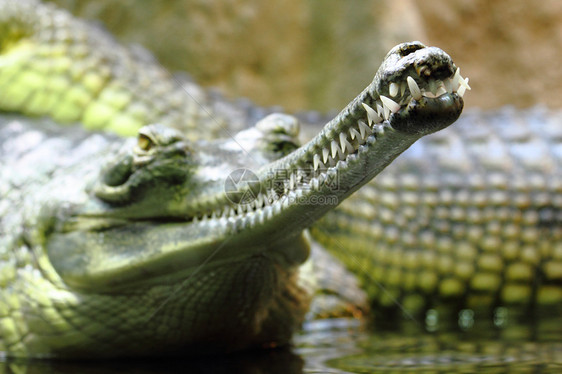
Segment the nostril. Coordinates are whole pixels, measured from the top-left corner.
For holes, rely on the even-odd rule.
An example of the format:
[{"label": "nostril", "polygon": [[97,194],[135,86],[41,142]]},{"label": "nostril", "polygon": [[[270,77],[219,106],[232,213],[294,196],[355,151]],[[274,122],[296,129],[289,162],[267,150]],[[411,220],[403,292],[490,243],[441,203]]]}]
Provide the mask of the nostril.
[{"label": "nostril", "polygon": [[421,49],[426,48],[426,46],[419,42],[411,42],[409,43],[405,43],[403,44],[401,49],[400,50],[400,54],[403,58],[404,57]]},{"label": "nostril", "polygon": [[432,75],[435,79],[444,80],[452,76],[455,70],[454,69],[451,65],[447,64],[443,64],[443,65],[435,67],[433,72]]}]

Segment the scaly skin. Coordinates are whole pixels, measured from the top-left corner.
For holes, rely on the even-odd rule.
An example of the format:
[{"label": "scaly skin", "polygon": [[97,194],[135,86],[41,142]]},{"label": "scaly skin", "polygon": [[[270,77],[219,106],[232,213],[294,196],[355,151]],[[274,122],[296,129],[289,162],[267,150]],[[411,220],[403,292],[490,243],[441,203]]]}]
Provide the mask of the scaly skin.
[{"label": "scaly skin", "polygon": [[[286,344],[304,317],[310,298],[298,281],[298,267],[308,258],[309,244],[301,232],[377,174],[418,138],[448,126],[459,117],[463,104],[461,93],[464,82],[449,56],[437,48],[410,42],[396,47],[385,58],[372,83],[308,143],[299,148],[294,139],[299,130],[293,118],[274,114],[231,139],[191,142],[182,133],[159,124],[140,128],[137,142],[89,135],[74,127],[66,133],[56,127],[9,121],[3,124],[1,133],[3,200],[1,263],[0,330],[2,349],[12,356],[55,357],[121,356],[234,351],[240,349]],[[392,104],[385,96],[396,87],[424,92],[433,81],[444,81],[450,89],[431,99],[413,91]],[[239,185],[236,194],[225,194],[225,185],[233,170],[242,168],[254,170],[257,180]],[[381,118],[370,108],[387,102]],[[241,201],[245,193],[256,197],[251,201]],[[7,50],[19,51],[18,44]]]},{"label": "scaly skin", "polygon": [[179,78],[174,78],[146,52],[138,48],[123,48],[107,33],[72,18],[72,16],[49,5],[27,0],[19,1],[3,0],[0,4],[0,48],[2,52],[0,59],[0,105],[4,111],[14,111],[33,116],[50,115],[59,123],[81,122],[88,129],[104,129],[123,135],[133,136],[138,129],[148,123],[156,122],[173,127],[187,130],[191,139],[214,138],[225,125],[225,121],[208,107],[206,98],[183,87]]},{"label": "scaly skin", "polygon": [[[452,129],[434,141],[426,141],[399,160],[396,168],[387,170],[374,182],[361,190],[317,225],[312,234],[357,273],[376,305],[386,307],[399,305],[413,313],[437,305],[445,299],[457,308],[516,304],[528,307],[539,305],[559,307],[561,300],[561,231],[560,142],[559,122],[555,114],[531,111],[485,116],[479,113],[464,119],[466,123],[459,132]],[[207,125],[185,134],[191,139],[212,137],[222,124],[232,128],[232,119],[216,121],[211,118],[227,118],[213,110],[216,105],[197,95],[198,102],[207,106],[202,112],[155,63],[135,60],[105,34],[65,15],[60,17],[64,22],[50,22],[49,18],[61,13],[42,6],[27,9],[25,18],[21,10],[28,2],[2,2],[1,30],[21,30],[11,34],[3,31],[0,77],[0,106],[30,114],[51,114],[58,122],[80,120],[90,128],[103,128],[131,135],[144,121],[160,121],[180,129],[202,122]],[[58,66],[56,79],[81,91],[92,81],[101,82],[85,104],[73,90],[64,96],[53,90],[57,106],[40,93],[47,91],[44,81],[27,78],[25,72],[34,71],[35,61],[44,62],[43,66]],[[103,74],[97,78],[98,69],[92,69],[90,75],[68,72],[74,66],[64,56],[69,55],[76,40],[82,40],[82,60],[90,53],[94,43],[100,55],[114,54],[121,57],[96,60]],[[186,123],[170,121],[166,113],[172,111],[168,99],[162,100],[163,110],[154,114],[146,102],[159,102],[163,92],[181,92],[182,100],[189,100],[179,106],[192,108],[180,114]],[[134,61],[135,76],[157,76],[162,90],[142,89],[143,98],[139,98],[139,83],[134,78],[123,84],[118,66],[125,66],[119,61]],[[97,106],[96,99],[112,108],[103,119],[95,119],[94,111],[88,111],[89,103]],[[291,147],[291,142],[278,140],[274,132],[264,137],[273,149]],[[44,57],[39,59],[37,41],[61,38],[58,43],[42,45]],[[13,256],[21,258],[19,265],[25,267],[26,250]],[[115,107],[111,97],[117,93],[123,103]],[[132,107],[148,113],[147,117],[136,117]],[[484,128],[497,117],[501,118],[491,131]],[[435,157],[417,157],[422,150],[431,155],[434,148]],[[31,27],[38,14],[43,14],[42,21]],[[108,195],[102,195],[114,203],[124,196],[118,194],[115,201]],[[33,104],[35,99],[39,103],[51,102],[52,106]],[[469,180],[470,184],[459,187],[459,181]],[[92,331],[100,324],[89,321]],[[60,31],[51,35],[48,28],[54,28]],[[12,275],[8,265],[7,280]],[[82,34],[67,30],[82,30]],[[248,161],[239,165],[249,167]],[[9,265],[16,260],[10,256]],[[504,152],[497,153],[498,145]],[[61,60],[52,59],[58,54]],[[289,131],[288,139],[295,134]],[[114,120],[118,111],[119,121]]]},{"label": "scaly skin", "polygon": [[562,113],[536,108],[526,111],[509,109],[486,113],[474,112],[465,113],[455,125],[414,145],[372,182],[353,195],[312,229],[313,236],[358,276],[376,307],[395,314],[398,307],[414,314],[447,304],[456,310],[463,308],[489,311],[490,307],[515,306],[531,309],[541,306],[552,311],[559,310],[562,304]]},{"label": "scaly skin", "polygon": [[[275,245],[240,249],[224,245],[215,253],[210,245],[194,249],[196,239],[213,242],[213,224],[172,217],[175,204],[196,191],[204,198],[207,191],[197,187],[198,183],[219,184],[204,172],[218,166],[238,168],[247,163],[234,141],[194,145],[168,128],[157,126],[143,128],[137,148],[134,141],[89,134],[76,128],[63,130],[46,122],[24,124],[16,119],[1,123],[2,161],[2,198],[0,308],[0,345],[9,355],[43,357],[80,357],[172,354],[181,350],[187,352],[235,350],[249,346],[287,341],[306,310],[308,297],[296,284],[296,266],[306,258],[307,248],[298,237],[291,240],[292,248],[275,250]],[[111,167],[114,163],[133,157],[135,172],[123,181],[114,177],[124,175],[125,169]],[[119,203],[114,199],[118,181],[135,192],[133,205],[122,193]],[[255,162],[267,163],[256,141],[256,149],[246,148]],[[131,211],[138,206],[159,211],[146,218]],[[150,151],[143,142],[148,137],[154,142]],[[222,156],[233,160],[229,166],[222,163]],[[100,175],[100,167],[109,162],[109,167]],[[241,221],[240,217],[229,221],[231,225]],[[121,147],[123,156],[114,157]],[[249,136],[261,136],[254,131]]]}]

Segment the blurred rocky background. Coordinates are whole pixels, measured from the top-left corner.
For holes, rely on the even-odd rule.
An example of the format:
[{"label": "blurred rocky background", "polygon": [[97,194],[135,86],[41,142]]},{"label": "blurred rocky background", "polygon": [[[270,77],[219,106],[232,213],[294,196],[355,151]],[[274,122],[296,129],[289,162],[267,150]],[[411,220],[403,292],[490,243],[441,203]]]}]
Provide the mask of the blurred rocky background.
[{"label": "blurred rocky background", "polygon": [[522,108],[541,103],[554,108],[562,107],[562,0],[529,1],[525,0],[376,0],[372,1],[358,0],[183,0],[154,1],[128,0],[54,0],[79,17],[99,21],[123,43],[140,44],[154,53],[162,64],[172,71],[188,71],[199,84],[220,88],[229,97],[247,97],[261,105],[280,105],[290,111],[313,109],[325,111],[342,107],[370,82],[381,60],[391,47],[403,41],[416,40],[440,47],[449,53],[460,67],[463,76],[468,76],[473,90],[466,97],[467,106],[494,108],[509,104]]}]

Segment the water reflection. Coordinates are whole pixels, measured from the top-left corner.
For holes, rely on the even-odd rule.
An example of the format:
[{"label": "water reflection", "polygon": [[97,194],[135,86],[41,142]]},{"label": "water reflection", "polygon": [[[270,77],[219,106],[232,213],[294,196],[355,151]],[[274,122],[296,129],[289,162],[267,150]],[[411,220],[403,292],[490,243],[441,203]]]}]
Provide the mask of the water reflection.
[{"label": "water reflection", "polygon": [[168,373],[270,373],[274,374],[325,373],[421,372],[444,373],[490,372],[539,373],[562,373],[562,317],[558,315],[508,315],[507,310],[500,310],[491,318],[480,318],[474,311],[462,310],[457,316],[456,326],[447,325],[440,314],[434,311],[429,312],[429,322],[404,321],[398,326],[383,325],[374,328],[356,320],[341,320],[319,321],[306,325],[304,331],[296,336],[294,348],[216,357],[205,357],[186,359],[174,359],[110,361],[72,361],[68,362],[26,361],[21,360],[0,362],[0,374],[52,374],[81,373],[90,374],[137,373],[141,374]]},{"label": "water reflection", "polygon": [[211,373],[270,374],[298,374],[303,373],[303,367],[304,363],[302,358],[288,349],[263,352],[239,354],[220,357],[208,357],[185,359],[128,360],[90,361],[27,361],[19,360],[0,363],[0,374],[103,374],[157,374],[172,374],[183,373],[204,374]]},{"label": "water reflection", "polygon": [[559,312],[559,307],[554,307],[548,311],[529,313],[498,308],[491,313],[483,313],[468,309],[461,310],[449,319],[433,309],[426,314],[425,324],[414,321],[402,321],[399,326],[386,329],[384,325],[359,334],[354,337],[359,353],[342,355],[328,360],[324,363],[329,367],[350,373],[397,372],[466,373],[472,372],[555,373],[562,373],[562,317]]}]

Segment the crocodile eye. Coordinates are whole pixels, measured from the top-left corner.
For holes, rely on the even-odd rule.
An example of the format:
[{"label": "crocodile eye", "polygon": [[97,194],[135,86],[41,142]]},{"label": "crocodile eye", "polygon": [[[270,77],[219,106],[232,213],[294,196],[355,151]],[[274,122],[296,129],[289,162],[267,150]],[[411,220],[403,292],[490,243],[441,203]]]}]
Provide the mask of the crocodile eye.
[{"label": "crocodile eye", "polygon": [[137,144],[139,148],[140,149],[144,151],[148,151],[152,148],[154,144],[152,140],[147,136],[143,134],[139,134]]}]

